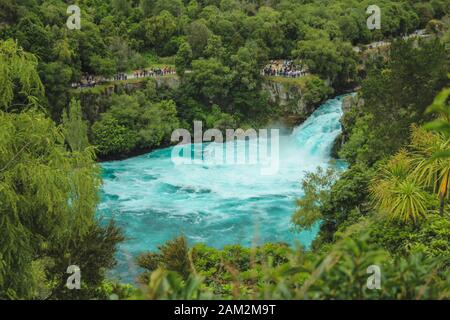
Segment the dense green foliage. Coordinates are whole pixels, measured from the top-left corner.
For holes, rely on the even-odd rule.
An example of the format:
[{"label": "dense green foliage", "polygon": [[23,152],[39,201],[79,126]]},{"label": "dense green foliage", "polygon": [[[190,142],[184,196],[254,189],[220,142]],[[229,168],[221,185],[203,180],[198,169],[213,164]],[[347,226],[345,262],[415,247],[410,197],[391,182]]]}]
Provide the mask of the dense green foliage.
[{"label": "dense green foliage", "polygon": [[[329,251],[311,253],[295,250],[283,244],[269,244],[251,249],[235,245],[219,250],[200,245],[196,245],[187,253],[184,245],[176,246],[176,242],[166,245],[164,257],[164,266],[154,270],[148,277],[148,286],[144,291],[133,294],[133,298],[205,299],[216,298],[257,299],[448,299],[448,263],[438,258],[427,257],[421,253],[416,253],[403,257],[394,257],[388,252],[369,242],[367,235],[363,234],[356,239],[348,238],[337,243]],[[369,290],[366,285],[368,276],[365,270],[372,265],[379,265],[382,269],[381,290]],[[179,275],[180,261],[176,252],[183,251],[190,259],[183,258],[185,270],[191,268],[193,271],[188,279]],[[175,263],[178,268],[171,268]]]},{"label": "dense green foliage", "polygon": [[139,256],[137,260],[139,266],[149,271],[149,272],[141,275],[140,282],[147,284],[150,278],[150,273],[160,268],[174,271],[178,273],[183,277],[187,279],[191,271],[189,260],[189,250],[187,244],[186,239],[182,237],[178,237],[171,241],[170,241],[159,247],[159,253],[146,253]]},{"label": "dense green foliage", "polygon": [[[366,25],[368,0],[307,1],[289,0],[256,1],[250,0],[80,0],[81,30],[69,30],[66,25],[68,4],[62,0],[0,1],[0,232],[0,299],[108,299],[113,292],[120,298],[183,299],[216,298],[319,299],[449,299],[450,226],[449,222],[450,138],[448,88],[450,37],[448,1],[380,0],[382,29],[369,31]],[[194,120],[202,120],[207,128],[261,127],[299,113],[297,102],[282,106],[271,100],[267,87],[274,83],[285,86],[289,92],[301,92],[301,100],[310,111],[332,93],[361,87],[342,118],[343,132],[337,154],[349,164],[346,170],[321,169],[307,174],[301,183],[305,194],[292,218],[294,232],[320,226],[320,231],[310,250],[271,243],[250,249],[235,244],[218,250],[198,243],[191,248],[182,236],[162,245],[157,252],[143,252],[136,263],[145,270],[139,279],[139,289],[109,282],[105,273],[115,265],[114,253],[123,236],[113,222],[104,226],[95,217],[101,178],[96,159],[119,158],[169,144],[170,133],[179,126],[190,128]],[[175,65],[178,73],[150,80],[109,81],[95,88],[73,89],[70,85],[87,75],[109,79],[118,72]],[[262,77],[261,70],[271,59],[290,59],[310,70],[311,75],[296,79]],[[390,47],[359,54],[353,46],[401,36],[424,27],[433,37],[423,40],[395,41]],[[82,290],[66,289],[67,266],[76,264],[83,270]],[[381,290],[367,290],[367,267],[378,264],[382,269]]]},{"label": "dense green foliage", "polygon": [[[322,219],[320,236],[317,243],[332,241],[338,231],[366,216],[376,213],[385,213],[392,218],[399,218],[408,223],[438,210],[438,197],[432,195],[447,183],[448,159],[435,159],[432,154],[447,151],[449,142],[448,136],[438,133],[427,132],[417,126],[430,119],[425,111],[446,82],[449,66],[446,52],[438,41],[428,41],[415,48],[411,42],[399,42],[394,44],[390,51],[390,56],[387,64],[374,64],[363,84],[361,91],[358,96],[351,99],[352,105],[343,118],[345,143],[338,154],[350,163],[350,168],[330,187],[328,181],[304,181],[312,190],[311,196],[299,201],[299,210],[293,218],[299,228],[307,227],[319,219]],[[314,199],[326,199],[324,202],[315,203],[316,208],[312,212],[308,204],[314,203]],[[413,66],[408,58],[420,57]],[[412,124],[416,125],[411,132]],[[444,197],[448,197],[447,191]]]},{"label": "dense green foliage", "polygon": [[[184,247],[184,270],[192,270],[189,278],[177,278],[176,274],[180,270],[171,267],[176,256],[171,254],[159,255],[166,262],[153,265],[151,276],[147,275],[153,294],[144,293],[144,297],[151,298],[187,296],[191,298],[232,297],[236,298],[305,299],[448,299],[450,242],[448,190],[450,169],[448,113],[450,109],[448,102],[448,89],[440,91],[447,81],[448,53],[438,41],[432,40],[424,43],[398,42],[391,48],[387,62],[374,61],[360,92],[354,97],[347,97],[351,103],[342,120],[344,127],[344,144],[339,153],[351,164],[347,170],[321,169],[307,174],[302,182],[304,196],[297,201],[298,209],[291,219],[296,230],[305,230],[319,223],[320,231],[311,251],[291,248],[282,244],[269,244],[252,249],[233,245],[220,250],[197,244],[189,250]],[[368,290],[366,284],[367,276],[366,269],[372,265],[380,266],[382,271],[381,290]],[[438,118],[423,126],[431,119],[430,112],[438,113]],[[171,279],[164,287],[161,279]],[[180,250],[171,243],[170,251]]]},{"label": "dense green foliage", "polygon": [[[232,125],[244,127],[259,127],[286,115],[286,111],[270,104],[261,84],[263,80],[260,71],[269,59],[293,59],[324,80],[329,80],[335,89],[347,88],[359,81],[358,69],[359,59],[351,45],[399,36],[427,26],[431,31],[441,27],[438,20],[448,12],[448,4],[445,0],[421,1],[406,0],[398,1],[383,0],[377,3],[383,13],[383,29],[370,32],[366,26],[366,9],[371,1],[342,0],[330,2],[325,0],[305,1],[284,0],[270,1],[209,0],[205,1],[124,0],[104,1],[81,0],[76,3],[81,9],[81,30],[69,30],[66,25],[68,4],[61,0],[46,1],[8,1],[2,4],[0,20],[0,39],[16,38],[19,45],[39,58],[32,63],[37,65],[41,79],[46,89],[46,99],[41,99],[52,118],[59,122],[71,98],[70,83],[79,81],[83,74],[110,77],[118,72],[125,72],[154,65],[176,65],[183,85],[173,95],[178,115],[168,127],[176,126],[179,120],[188,129],[194,120],[206,120],[213,111],[217,116],[208,125],[222,128]],[[116,134],[115,141],[106,146],[108,137],[90,134],[91,142],[97,143],[101,157],[121,157],[127,154],[150,149],[166,142],[167,137],[148,137],[155,133],[145,124],[129,126],[119,121],[103,120],[94,129],[107,128],[111,134]],[[307,105],[316,105],[330,91],[315,79],[308,82],[304,91]],[[83,112],[88,114],[93,106],[81,100]],[[411,67],[421,61],[411,57]],[[121,142],[124,137],[131,137],[131,142]],[[96,118],[89,120],[89,125],[100,119]],[[424,70],[420,64],[413,70]],[[158,111],[145,111],[146,116]],[[158,122],[157,116],[149,122]]]},{"label": "dense green foliage", "polygon": [[80,102],[73,99],[69,107],[69,112],[65,111],[63,112],[62,123],[63,133],[66,139],[67,143],[72,151],[81,151],[88,147],[89,145],[87,133],[87,125],[83,118]]},{"label": "dense green foliage", "polygon": [[[0,242],[0,299],[35,298],[89,298],[101,296],[100,287],[105,278],[105,272],[115,264],[114,254],[117,243],[124,239],[113,223],[106,227],[101,227],[95,217],[99,186],[101,182],[93,148],[87,145],[86,128],[81,121],[79,104],[74,101],[69,114],[64,116],[63,126],[58,127],[54,122],[37,109],[39,102],[35,97],[42,93],[35,91],[42,88],[35,66],[35,56],[25,53],[12,41],[0,42],[0,61],[11,60],[10,71],[0,74],[0,82],[4,84],[4,94],[0,99],[6,109],[14,112],[0,111],[0,221],[2,236]],[[81,290],[69,292],[65,286],[67,278],[66,268],[74,264],[81,266],[86,274],[85,282]],[[20,92],[27,104],[22,104],[22,112],[9,108],[15,99],[13,83],[20,83],[23,88]]]},{"label": "dense green foliage", "polygon": [[147,150],[169,142],[172,131],[179,127],[176,105],[173,100],[160,100],[156,97],[154,81],[149,80],[143,90],[138,91],[131,95],[125,94],[117,94],[112,96],[110,100],[110,107],[106,112],[101,114],[101,119],[92,126],[93,142],[98,148],[99,156],[117,155],[126,154],[133,150]]},{"label": "dense green foliage", "polygon": [[413,123],[421,124],[428,119],[424,114],[427,107],[432,103],[435,96],[446,82],[449,63],[448,54],[438,40],[422,42],[419,48],[415,48],[413,41],[394,43],[391,49],[389,62],[385,64],[374,63],[369,70],[368,76],[363,82],[361,97],[364,101],[364,105],[362,109],[351,110],[349,115],[344,120],[345,130],[352,131],[347,145],[342,148],[340,155],[352,163],[361,162],[370,165],[383,158],[393,154],[400,148],[408,143],[410,128]]},{"label": "dense green foliage", "polygon": [[[0,106],[2,110],[7,110],[12,108],[17,109],[21,109],[28,104],[36,105],[37,96],[42,96],[43,88],[42,84],[35,70],[37,65],[37,61],[36,57],[20,48],[13,40],[9,39],[3,43],[0,49],[0,71],[1,75],[0,82]],[[21,96],[17,97],[18,93]]]}]

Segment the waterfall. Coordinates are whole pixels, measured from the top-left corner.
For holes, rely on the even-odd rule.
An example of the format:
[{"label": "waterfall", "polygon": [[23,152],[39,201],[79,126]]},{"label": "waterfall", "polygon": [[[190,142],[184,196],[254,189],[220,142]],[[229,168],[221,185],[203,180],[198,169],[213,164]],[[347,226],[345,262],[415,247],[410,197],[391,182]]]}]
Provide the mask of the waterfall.
[{"label": "waterfall", "polygon": [[98,215],[105,220],[113,217],[124,230],[128,240],[120,246],[118,257],[118,266],[114,272],[124,279],[130,280],[136,271],[130,270],[129,265],[130,259],[141,252],[156,249],[158,245],[178,235],[184,235],[191,244],[200,242],[211,246],[220,248],[226,245],[239,243],[246,246],[268,242],[286,242],[292,244],[299,242],[308,247],[318,232],[317,227],[301,233],[291,233],[290,219],[295,209],[295,200],[303,195],[300,182],[306,171],[314,171],[318,166],[330,166],[330,151],[334,141],[341,131],[340,120],[342,113],[342,96],[329,100],[319,107],[304,123],[294,129],[291,135],[280,137],[280,160],[278,173],[274,175],[262,176],[257,167],[232,165],[205,166],[201,164],[175,165],[171,160],[172,147],[159,150],[137,157],[121,161],[106,162],[102,164],[104,181]]}]

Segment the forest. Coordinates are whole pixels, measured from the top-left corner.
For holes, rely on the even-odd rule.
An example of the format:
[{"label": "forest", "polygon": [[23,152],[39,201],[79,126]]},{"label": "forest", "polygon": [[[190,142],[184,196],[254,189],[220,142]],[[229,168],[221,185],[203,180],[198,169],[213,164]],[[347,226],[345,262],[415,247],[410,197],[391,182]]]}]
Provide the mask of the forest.
[{"label": "forest", "polygon": [[[412,299],[450,299],[450,86],[450,22],[448,1],[380,0],[381,29],[368,30],[366,9],[373,1],[339,0],[85,0],[1,0],[0,5],[0,232],[0,299],[64,300],[69,299]],[[220,247],[192,240],[181,233],[132,257],[139,274],[130,282],[113,276],[121,246],[131,239],[125,225],[98,213],[105,200],[106,162],[144,156],[171,146],[171,133],[178,128],[192,129],[193,121],[202,121],[206,128],[266,128],[278,125],[290,132],[329,99],[345,95],[339,134],[332,145],[330,165],[311,170],[298,178],[298,196],[288,220],[292,235],[318,230],[310,246],[275,240],[252,246],[237,242]],[[298,77],[270,76],[263,70],[274,61],[288,61],[302,70]],[[366,286],[369,266],[382,266],[381,288],[373,291]],[[67,286],[69,265],[77,265],[81,271],[81,288],[74,290]],[[80,29],[70,30],[66,23],[71,13],[66,10],[73,3],[81,9]],[[274,94],[274,88],[286,90],[282,100]],[[427,36],[411,36],[422,30]],[[344,168],[333,164],[345,162]]]}]

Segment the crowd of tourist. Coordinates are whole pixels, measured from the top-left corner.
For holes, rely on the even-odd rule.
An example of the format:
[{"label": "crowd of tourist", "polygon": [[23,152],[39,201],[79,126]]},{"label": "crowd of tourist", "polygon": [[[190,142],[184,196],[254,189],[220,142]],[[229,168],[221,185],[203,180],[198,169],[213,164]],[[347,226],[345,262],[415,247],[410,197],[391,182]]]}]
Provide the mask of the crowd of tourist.
[{"label": "crowd of tourist", "polygon": [[307,75],[309,73],[304,69],[296,66],[292,60],[272,60],[263,70],[263,75],[268,76],[288,77],[292,78],[296,78]]},{"label": "crowd of tourist", "polygon": [[128,75],[124,73],[117,73],[119,74],[114,75],[113,80],[115,81],[128,80]]},{"label": "crowd of tourist", "polygon": [[77,88],[94,87],[99,84],[110,81],[121,81],[130,79],[160,76],[176,74],[176,70],[171,67],[164,67],[162,68],[158,68],[137,70],[130,74],[122,73],[118,73],[111,78],[113,79],[106,79],[103,77],[98,77],[90,75],[84,75],[80,82],[74,83],[71,84],[72,88]]},{"label": "crowd of tourist", "polygon": [[[72,88],[94,87],[98,84],[110,81],[120,81],[137,78],[141,78],[161,76],[176,74],[176,70],[171,67],[165,67],[161,68],[143,69],[133,71],[131,74],[121,73],[114,75],[112,79],[107,79],[90,75],[85,75],[79,83],[72,83]],[[269,64],[262,70],[262,74],[266,76],[270,76],[294,78],[302,77],[308,74],[307,70],[296,65],[295,65],[293,60],[271,60]]]},{"label": "crowd of tourist", "polygon": [[161,76],[173,74],[176,74],[176,70],[173,68],[169,67],[165,67],[163,68],[154,68],[149,70],[145,69],[140,70],[136,70],[133,74],[135,78],[141,78],[146,77]]},{"label": "crowd of tourist", "polygon": [[80,82],[73,83],[71,84],[72,88],[76,88],[81,87],[81,88],[88,87],[95,87],[98,83],[102,82],[102,78],[91,75],[87,74],[85,75],[84,75],[80,81]]}]

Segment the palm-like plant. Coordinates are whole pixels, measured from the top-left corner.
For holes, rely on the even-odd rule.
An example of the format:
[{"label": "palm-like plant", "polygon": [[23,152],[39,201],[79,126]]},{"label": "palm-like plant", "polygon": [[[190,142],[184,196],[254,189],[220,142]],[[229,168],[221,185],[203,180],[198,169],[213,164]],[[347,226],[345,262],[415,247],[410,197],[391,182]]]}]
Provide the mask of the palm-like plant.
[{"label": "palm-like plant", "polygon": [[436,156],[443,154],[450,149],[450,136],[440,132],[431,132],[421,128],[415,127],[412,132],[412,141],[411,146],[412,150],[412,163],[414,167],[413,175],[418,183],[430,188],[439,196],[440,204],[440,213],[443,214],[445,205],[445,201],[449,195],[450,163],[450,157]]},{"label": "palm-like plant", "polygon": [[437,134],[435,146],[435,150],[425,150],[432,153],[432,157],[426,162],[424,161],[420,161],[421,166],[417,168],[417,170],[422,178],[425,178],[428,184],[432,184],[432,180],[434,177],[434,187],[438,194],[440,201],[440,212],[442,216],[444,211],[445,201],[449,194],[450,164],[450,108],[449,104],[450,88],[444,88],[437,96],[432,104],[427,110],[428,113],[436,113],[440,115],[439,118],[425,125],[425,129],[433,131]]},{"label": "palm-like plant", "polygon": [[427,212],[427,205],[429,202],[429,194],[423,189],[421,184],[416,180],[412,174],[412,161],[410,155],[406,150],[402,150],[381,167],[377,175],[372,182],[371,189],[371,195],[375,205],[379,212],[386,215],[392,219],[399,219],[405,222],[413,221],[414,223],[420,218],[424,216]]},{"label": "palm-like plant", "polygon": [[[450,88],[444,88],[435,98],[432,104],[427,109],[426,113],[434,113],[440,115],[437,119],[425,125],[425,129],[436,132],[442,133],[448,137],[450,136],[450,107],[448,102],[450,94]],[[449,157],[450,153],[441,156]],[[449,78],[450,80],[450,73]]]}]

